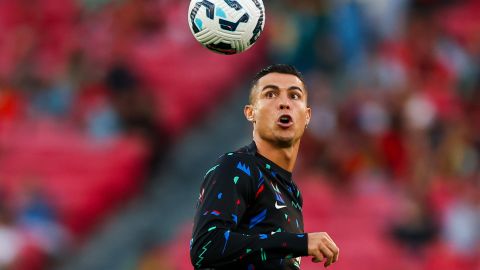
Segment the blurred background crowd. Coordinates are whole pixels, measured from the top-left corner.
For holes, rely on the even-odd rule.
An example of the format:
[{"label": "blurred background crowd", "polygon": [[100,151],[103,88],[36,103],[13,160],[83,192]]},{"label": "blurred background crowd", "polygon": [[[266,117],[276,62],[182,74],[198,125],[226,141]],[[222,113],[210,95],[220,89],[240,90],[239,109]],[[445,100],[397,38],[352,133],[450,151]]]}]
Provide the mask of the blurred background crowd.
[{"label": "blurred background crowd", "polygon": [[[251,128],[243,118],[242,107],[247,101],[249,81],[254,73],[269,63],[287,63],[295,65],[306,78],[313,118],[304,138],[294,177],[303,191],[306,231],[327,231],[338,244],[342,253],[335,269],[403,270],[480,269],[480,30],[480,2],[475,0],[287,0],[265,1],[267,16],[265,32],[253,48],[239,55],[221,56],[202,48],[191,35],[187,22],[188,1],[162,0],[0,0],[0,191],[0,269],[19,270],[68,269],[189,269],[188,246],[195,201],[202,176],[219,154],[238,148],[250,140]],[[318,268],[304,258],[303,270]]]}]

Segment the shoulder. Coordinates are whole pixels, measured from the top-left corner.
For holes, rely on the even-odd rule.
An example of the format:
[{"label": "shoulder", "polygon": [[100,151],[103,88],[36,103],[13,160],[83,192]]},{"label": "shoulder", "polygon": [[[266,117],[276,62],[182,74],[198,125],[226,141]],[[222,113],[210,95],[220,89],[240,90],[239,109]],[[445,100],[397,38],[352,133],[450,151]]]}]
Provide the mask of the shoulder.
[{"label": "shoulder", "polygon": [[218,168],[227,169],[243,172],[245,175],[252,176],[253,169],[255,165],[255,157],[247,153],[241,152],[230,152],[224,154],[218,158],[216,164],[220,167]]},{"label": "shoulder", "polygon": [[244,147],[234,151],[225,153],[218,157],[214,163],[211,168],[209,168],[205,174],[205,177],[209,176],[229,174],[234,174],[240,176],[254,177],[255,171],[256,158],[255,154],[250,151],[245,147]]},{"label": "shoulder", "polygon": [[254,187],[254,182],[257,177],[255,162],[254,161],[255,157],[245,153],[233,152],[229,152],[220,156],[210,169],[206,171],[202,185],[205,190],[216,188],[226,193],[225,190],[229,190],[229,192],[240,192],[248,200],[250,200],[250,195],[253,191]]}]

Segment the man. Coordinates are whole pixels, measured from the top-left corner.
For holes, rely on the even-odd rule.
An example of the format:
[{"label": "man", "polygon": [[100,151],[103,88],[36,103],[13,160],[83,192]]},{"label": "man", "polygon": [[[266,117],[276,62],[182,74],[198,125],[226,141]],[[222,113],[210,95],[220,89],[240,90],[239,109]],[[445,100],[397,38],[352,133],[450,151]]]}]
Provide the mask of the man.
[{"label": "man", "polygon": [[307,93],[302,76],[294,67],[287,65],[272,65],[257,73],[253,81],[250,96],[250,104],[245,106],[244,113],[248,121],[253,122],[253,142],[249,145],[231,153],[221,156],[214,167],[207,171],[200,193],[195,220],[190,254],[192,263],[196,269],[247,269],[300,269],[300,256],[313,256],[312,261],[317,262],[325,261],[325,267],[338,260],[339,249],[326,232],[310,233],[303,233],[302,198],[300,192],[292,179],[291,173],[295,165],[301,138],[310,119],[311,111],[307,106]]}]

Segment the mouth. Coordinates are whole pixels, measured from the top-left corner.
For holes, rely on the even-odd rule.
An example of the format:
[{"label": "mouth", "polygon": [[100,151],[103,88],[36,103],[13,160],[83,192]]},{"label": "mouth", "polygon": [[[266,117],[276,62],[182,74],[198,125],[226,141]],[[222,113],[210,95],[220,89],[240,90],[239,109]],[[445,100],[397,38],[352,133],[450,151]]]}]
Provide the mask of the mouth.
[{"label": "mouth", "polygon": [[278,125],[283,128],[288,128],[293,125],[293,120],[291,116],[286,114],[284,114],[279,117],[277,121],[277,125]]}]

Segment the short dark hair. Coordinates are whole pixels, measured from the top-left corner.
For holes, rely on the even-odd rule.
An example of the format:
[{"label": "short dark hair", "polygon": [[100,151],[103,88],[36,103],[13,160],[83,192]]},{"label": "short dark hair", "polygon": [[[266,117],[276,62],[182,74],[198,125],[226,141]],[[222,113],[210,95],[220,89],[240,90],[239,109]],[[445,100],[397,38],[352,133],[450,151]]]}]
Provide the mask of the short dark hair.
[{"label": "short dark hair", "polygon": [[253,90],[260,79],[265,76],[271,73],[275,73],[288,74],[293,75],[299,78],[304,85],[305,87],[305,81],[301,72],[298,71],[294,66],[286,64],[274,64],[264,68],[255,75],[253,79],[251,84],[251,88],[249,98],[250,105],[252,103],[253,99]]}]

